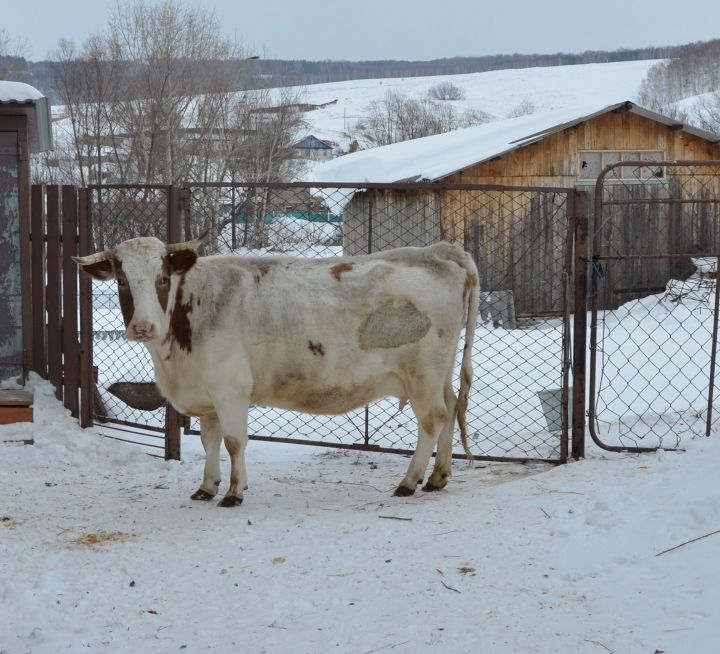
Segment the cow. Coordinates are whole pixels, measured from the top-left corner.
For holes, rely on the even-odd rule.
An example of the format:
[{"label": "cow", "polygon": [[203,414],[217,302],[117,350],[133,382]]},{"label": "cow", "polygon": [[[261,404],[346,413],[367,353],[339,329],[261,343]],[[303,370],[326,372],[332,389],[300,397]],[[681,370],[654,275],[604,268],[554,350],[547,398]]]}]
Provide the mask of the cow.
[{"label": "cow", "polygon": [[[231,460],[230,485],[219,506],[228,507],[241,504],[247,484],[245,464],[249,405],[255,404],[315,414],[340,415],[390,395],[410,404],[418,423],[418,444],[405,475],[393,495],[410,497],[422,481],[431,456],[437,444],[435,467],[422,489],[427,492],[445,488],[451,473],[453,429],[457,419],[466,455],[472,458],[467,442],[466,411],[472,376],[471,352],[478,310],[478,272],[472,257],[459,246],[444,242],[425,247],[406,247],[360,256],[319,259],[225,255],[197,256],[200,240],[168,245],[153,237],[138,237],[122,242],[113,249],[74,259],[83,272],[98,280],[116,279],[127,340],[143,343],[151,354],[157,385],[165,398],[183,415],[200,417],[202,443],[206,454],[203,480],[192,500],[213,500],[220,486],[219,446],[223,439]],[[466,330],[458,396],[452,386],[455,358],[463,326]]]}]

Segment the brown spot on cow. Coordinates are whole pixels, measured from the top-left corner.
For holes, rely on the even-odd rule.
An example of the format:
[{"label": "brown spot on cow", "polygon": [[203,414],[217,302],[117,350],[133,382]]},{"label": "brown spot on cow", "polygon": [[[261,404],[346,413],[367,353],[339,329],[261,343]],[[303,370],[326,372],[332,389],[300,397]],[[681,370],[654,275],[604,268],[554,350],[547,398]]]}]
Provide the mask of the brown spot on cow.
[{"label": "brown spot on cow", "polygon": [[179,282],[175,298],[175,302],[170,319],[170,324],[168,333],[162,343],[170,343],[172,350],[172,346],[176,341],[180,348],[190,353],[192,349],[192,329],[190,324],[189,315],[192,311],[193,307],[193,297],[191,293],[188,303],[183,303],[185,277],[181,275]]},{"label": "brown spot on cow", "polygon": [[353,266],[351,263],[344,262],[335,265],[329,270],[334,278],[339,282],[341,281],[341,277],[342,273],[352,270]]},{"label": "brown spot on cow", "polygon": [[318,356],[324,356],[324,351],[323,347],[321,343],[314,343],[311,341],[309,341],[308,350],[309,348],[313,355]]},{"label": "brown spot on cow", "polygon": [[256,284],[260,284],[262,280],[268,273],[270,269],[270,266],[266,264],[262,264],[258,266],[257,270],[254,275],[254,280]]},{"label": "brown spot on cow", "polygon": [[365,350],[394,348],[419,341],[426,335],[430,328],[431,322],[427,315],[420,311],[413,303],[406,299],[388,299],[380,304],[374,311],[367,316],[360,328],[358,336],[361,349]]},{"label": "brown spot on cow", "polygon": [[120,262],[117,262],[115,271],[118,287],[118,294],[120,307],[125,327],[128,327],[132,319],[134,312],[134,301],[127,278],[122,270]]}]

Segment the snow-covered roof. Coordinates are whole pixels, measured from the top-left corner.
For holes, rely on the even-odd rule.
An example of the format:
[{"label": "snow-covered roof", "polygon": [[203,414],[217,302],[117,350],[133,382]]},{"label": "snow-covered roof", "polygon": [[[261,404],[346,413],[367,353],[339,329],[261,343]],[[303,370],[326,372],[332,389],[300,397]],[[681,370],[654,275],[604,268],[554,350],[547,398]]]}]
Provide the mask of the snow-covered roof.
[{"label": "snow-covered roof", "polygon": [[309,181],[332,183],[388,183],[406,181],[437,181],[460,171],[539,141],[546,137],[608,112],[623,109],[669,126],[674,126],[696,136],[712,142],[720,141],[718,135],[687,125],[643,108],[628,101],[601,107],[577,107],[531,114],[436,135],[374,148],[350,154],[315,167],[311,172]]},{"label": "snow-covered roof", "polygon": [[25,103],[34,101],[44,97],[42,93],[30,85],[24,83],[11,81],[0,81],[0,103]]},{"label": "snow-covered roof", "polygon": [[31,152],[45,151],[52,149],[51,111],[47,98],[36,88],[26,83],[0,80],[0,115],[26,115],[28,119],[28,128],[29,148]]}]

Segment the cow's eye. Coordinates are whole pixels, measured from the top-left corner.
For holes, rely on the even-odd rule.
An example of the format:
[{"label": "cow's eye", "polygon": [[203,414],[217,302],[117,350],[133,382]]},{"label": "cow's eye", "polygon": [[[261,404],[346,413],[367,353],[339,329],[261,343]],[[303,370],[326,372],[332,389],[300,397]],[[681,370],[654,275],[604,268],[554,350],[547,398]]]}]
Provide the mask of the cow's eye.
[{"label": "cow's eye", "polygon": [[170,278],[167,276],[160,276],[158,280],[158,285],[163,286],[168,285],[170,282]]},{"label": "cow's eye", "polygon": [[127,280],[119,278],[117,280],[118,287],[126,287],[127,285]]}]

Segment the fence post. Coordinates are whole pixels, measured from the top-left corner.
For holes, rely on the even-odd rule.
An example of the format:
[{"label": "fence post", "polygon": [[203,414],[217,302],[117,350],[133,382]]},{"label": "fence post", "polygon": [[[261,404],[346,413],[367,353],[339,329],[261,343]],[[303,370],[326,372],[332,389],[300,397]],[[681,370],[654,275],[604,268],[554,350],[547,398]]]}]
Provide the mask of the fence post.
[{"label": "fence post", "polygon": [[[93,423],[95,384],[92,368],[93,344],[92,307],[92,280],[88,277],[81,274],[79,282],[79,326],[80,336],[79,359],[80,409],[80,426],[84,428],[92,427]],[[80,257],[92,253],[92,237],[90,203],[90,191],[86,188],[80,188],[78,194],[78,250]]]},{"label": "fence post", "polygon": [[572,441],[571,454],[574,459],[584,458],[585,452],[586,373],[587,329],[588,238],[588,223],[589,197],[588,192],[575,190],[572,204],[574,209],[572,219],[575,225],[574,260],[575,281],[574,296],[573,370],[573,382]]},{"label": "fence post", "polygon": [[[368,231],[367,254],[371,254],[373,250],[373,241],[374,201],[374,191],[371,191],[368,195]],[[368,405],[366,405],[364,409],[364,444],[369,446],[369,426],[370,418]]]},{"label": "fence post", "polygon": [[61,264],[63,305],[62,316],[63,384],[64,405],[75,419],[79,417],[79,354],[78,331],[78,267],[70,258],[77,255],[78,239],[78,221],[77,190],[75,186],[64,185],[61,192],[62,204],[62,257]]},{"label": "fence post", "polygon": [[[174,243],[181,242],[183,229],[181,200],[182,196],[181,189],[175,186],[168,186],[166,191],[167,211],[167,243]],[[165,428],[165,459],[181,460],[181,429],[184,418],[174,409],[170,403],[166,403]]]},{"label": "fence post", "polygon": [[48,378],[55,388],[55,395],[58,400],[62,400],[63,394],[62,373],[62,327],[60,253],[60,207],[59,186],[49,184],[46,188],[47,212],[47,243],[52,245],[47,250],[47,338]]}]

